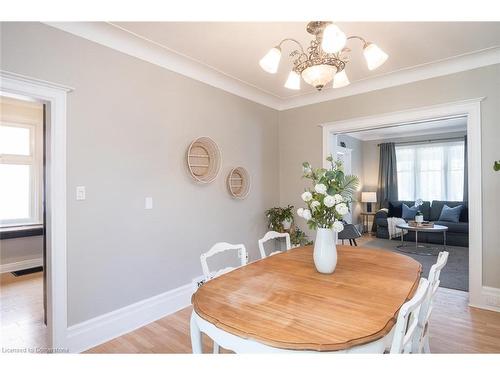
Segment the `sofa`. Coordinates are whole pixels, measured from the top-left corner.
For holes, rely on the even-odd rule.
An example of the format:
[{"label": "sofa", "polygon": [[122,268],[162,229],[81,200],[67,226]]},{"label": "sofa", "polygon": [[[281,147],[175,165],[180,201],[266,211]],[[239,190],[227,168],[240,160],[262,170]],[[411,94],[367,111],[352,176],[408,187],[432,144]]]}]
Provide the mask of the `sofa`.
[{"label": "sofa", "polygon": [[[468,207],[465,202],[455,201],[435,201],[430,202],[425,200],[419,208],[424,217],[424,220],[434,222],[435,224],[447,226],[448,230],[446,235],[447,245],[468,247],[469,234],[468,211]],[[375,237],[389,239],[387,217],[402,217],[402,205],[403,203],[410,207],[414,206],[414,201],[393,201],[388,203],[386,210],[378,210],[375,216],[373,231],[377,232]],[[439,221],[439,219],[442,209],[445,204],[449,207],[463,206],[460,215],[458,223],[445,221]],[[441,244],[443,243],[443,237],[442,233],[420,232],[418,236],[419,242],[423,242]],[[415,241],[415,231],[410,231],[403,237],[407,241]],[[399,241],[399,237],[394,239]]]}]

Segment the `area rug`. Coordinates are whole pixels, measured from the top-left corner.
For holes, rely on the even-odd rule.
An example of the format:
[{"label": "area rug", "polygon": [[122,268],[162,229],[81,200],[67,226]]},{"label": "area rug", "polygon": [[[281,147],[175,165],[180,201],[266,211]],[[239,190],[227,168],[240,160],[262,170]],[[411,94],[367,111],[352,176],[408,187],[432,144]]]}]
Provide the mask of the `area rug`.
[{"label": "area rug", "polygon": [[[447,246],[447,251],[449,252],[449,256],[447,264],[441,272],[440,285],[442,287],[460,290],[468,292],[469,276],[468,264],[469,266],[468,252],[469,252],[467,247]],[[409,256],[421,263],[423,268],[422,276],[427,278],[430,268],[437,261],[437,256],[425,256],[399,252],[396,247],[400,242],[398,241],[376,238],[369,238],[360,245],[360,246],[372,248],[379,248],[392,251],[398,253]]]}]

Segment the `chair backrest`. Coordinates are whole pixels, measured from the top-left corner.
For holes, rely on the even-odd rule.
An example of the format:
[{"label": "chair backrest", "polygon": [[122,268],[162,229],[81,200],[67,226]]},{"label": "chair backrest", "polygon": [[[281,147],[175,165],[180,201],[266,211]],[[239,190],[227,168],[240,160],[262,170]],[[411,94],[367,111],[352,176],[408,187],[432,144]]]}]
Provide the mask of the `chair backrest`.
[{"label": "chair backrest", "polygon": [[411,351],[414,337],[418,332],[418,320],[419,312],[428,292],[429,283],[425,278],[421,278],[416,293],[410,300],[403,304],[399,311],[394,331],[393,339],[390,351],[391,354],[410,353]]},{"label": "chair backrest", "polygon": [[232,244],[224,242],[214,244],[209,251],[205,253],[201,254],[200,259],[204,275],[207,280],[214,278],[230,271],[238,267],[226,267],[222,269],[215,271],[210,271],[207,260],[211,257],[217,254],[227,251],[237,251],[241,266],[247,265],[248,259],[248,254],[244,245],[242,244]]},{"label": "chair backrest", "polygon": [[[264,236],[264,237],[259,240],[258,239],[258,244],[261,256],[262,259],[267,257],[266,256],[266,255],[264,247],[264,243],[265,243],[270,240],[280,238],[285,238],[286,242],[286,249],[287,251],[291,249],[291,245],[290,236],[288,233],[281,233],[274,231],[268,231]],[[274,255],[280,252],[281,251],[274,251],[269,254],[269,256]]]},{"label": "chair backrest", "polygon": [[447,263],[449,253],[445,251],[439,253],[436,263],[430,269],[428,278],[429,284],[428,292],[420,310],[418,321],[418,326],[419,334],[415,338],[412,347],[412,353],[421,353],[423,350],[423,338],[426,332],[433,306],[434,297],[438,289],[440,282],[440,273],[441,271]]}]

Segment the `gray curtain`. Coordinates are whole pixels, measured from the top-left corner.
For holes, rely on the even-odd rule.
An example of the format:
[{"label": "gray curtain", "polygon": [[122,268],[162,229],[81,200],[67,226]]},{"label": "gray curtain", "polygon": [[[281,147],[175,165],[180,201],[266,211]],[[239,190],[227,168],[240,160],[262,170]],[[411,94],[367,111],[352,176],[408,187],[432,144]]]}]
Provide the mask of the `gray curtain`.
[{"label": "gray curtain", "polygon": [[395,144],[391,142],[389,143],[383,143],[379,145],[380,149],[379,170],[378,182],[377,199],[381,207],[388,207],[388,201],[398,201],[397,167],[396,158]]},{"label": "gray curtain", "polygon": [[466,204],[468,201],[468,168],[467,139],[467,135],[465,135],[464,138],[464,183],[463,196],[463,200]]}]

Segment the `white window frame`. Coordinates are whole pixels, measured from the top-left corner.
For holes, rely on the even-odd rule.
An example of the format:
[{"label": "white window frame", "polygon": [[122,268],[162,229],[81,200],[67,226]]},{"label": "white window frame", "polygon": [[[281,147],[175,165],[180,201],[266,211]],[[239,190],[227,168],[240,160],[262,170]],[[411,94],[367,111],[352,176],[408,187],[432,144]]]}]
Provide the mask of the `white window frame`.
[{"label": "white window frame", "polygon": [[1,126],[5,126],[29,129],[30,135],[30,156],[22,155],[0,154],[0,164],[11,164],[30,165],[30,214],[28,218],[24,218],[4,220],[0,220],[0,227],[7,227],[38,224],[41,224],[43,215],[43,119],[38,123],[29,123],[6,121],[0,121]]}]

